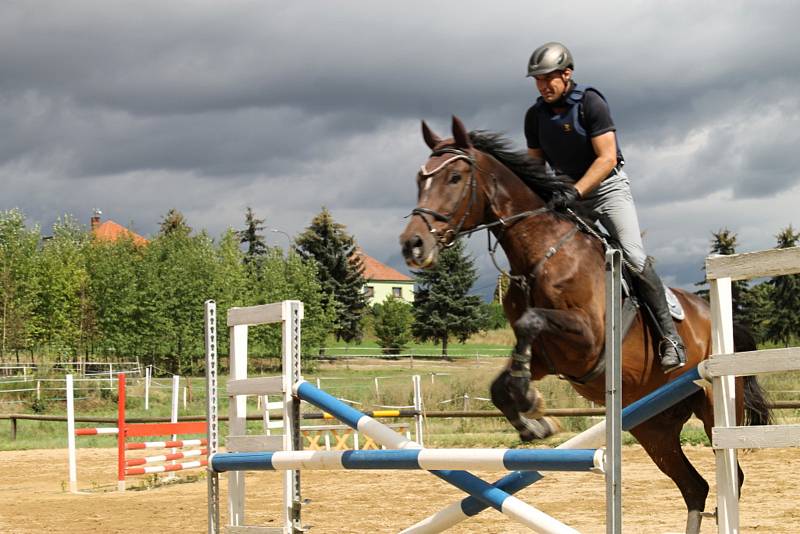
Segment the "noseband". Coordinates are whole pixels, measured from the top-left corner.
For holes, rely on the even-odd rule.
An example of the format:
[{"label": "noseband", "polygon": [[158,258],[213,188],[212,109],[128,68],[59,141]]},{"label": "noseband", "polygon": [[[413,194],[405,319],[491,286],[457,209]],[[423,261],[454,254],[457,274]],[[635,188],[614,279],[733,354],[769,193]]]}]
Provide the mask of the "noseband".
[{"label": "noseband", "polygon": [[[477,200],[477,189],[475,173],[475,167],[476,163],[474,157],[466,151],[454,148],[442,148],[431,153],[430,158],[445,154],[453,154],[453,156],[442,163],[434,169],[429,172],[424,164],[420,172],[422,177],[429,179],[435,174],[454,161],[463,160],[469,164],[470,168],[469,184],[462,189],[461,195],[454,207],[449,213],[444,213],[423,207],[417,207],[412,210],[411,216],[419,215],[427,226],[429,231],[436,239],[440,247],[447,248],[452,246],[461,233],[461,229]],[[464,213],[455,228],[451,227],[442,233],[437,230],[427,216],[435,220],[449,224],[453,216],[465,201],[468,202]]]}]

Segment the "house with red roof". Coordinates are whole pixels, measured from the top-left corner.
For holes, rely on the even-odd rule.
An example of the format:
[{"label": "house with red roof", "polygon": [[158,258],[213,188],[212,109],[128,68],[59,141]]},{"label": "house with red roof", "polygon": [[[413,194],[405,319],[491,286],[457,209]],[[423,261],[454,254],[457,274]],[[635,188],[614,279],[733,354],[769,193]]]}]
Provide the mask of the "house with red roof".
[{"label": "house with red roof", "polygon": [[367,297],[369,306],[385,301],[390,296],[400,298],[409,303],[414,302],[414,279],[392,268],[369,256],[359,249],[357,253],[361,256],[364,267],[363,277],[367,280],[363,290]]},{"label": "house with red roof", "polygon": [[115,241],[123,237],[131,238],[136,245],[146,245],[149,241],[142,236],[134,232],[111,220],[101,222],[100,217],[103,213],[99,210],[95,210],[90,221],[90,229],[95,239],[102,241]]}]

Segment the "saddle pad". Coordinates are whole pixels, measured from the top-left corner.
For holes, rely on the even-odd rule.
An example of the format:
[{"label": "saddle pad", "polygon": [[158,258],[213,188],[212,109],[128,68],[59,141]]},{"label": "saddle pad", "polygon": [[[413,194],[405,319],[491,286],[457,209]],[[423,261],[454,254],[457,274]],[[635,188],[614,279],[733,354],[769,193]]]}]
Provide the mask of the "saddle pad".
[{"label": "saddle pad", "polygon": [[677,321],[681,321],[685,319],[685,313],[680,302],[677,297],[670,288],[664,285],[664,290],[667,303],[671,314],[673,318]]}]

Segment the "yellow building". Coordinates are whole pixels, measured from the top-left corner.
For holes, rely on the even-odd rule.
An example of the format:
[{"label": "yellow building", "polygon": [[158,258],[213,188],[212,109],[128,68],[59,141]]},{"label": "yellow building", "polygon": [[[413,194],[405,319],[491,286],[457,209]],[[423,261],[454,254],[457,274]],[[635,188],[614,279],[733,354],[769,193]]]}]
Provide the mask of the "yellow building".
[{"label": "yellow building", "polygon": [[359,251],[364,267],[363,275],[366,281],[364,292],[368,298],[369,306],[384,302],[390,295],[402,299],[409,303],[414,302],[414,283],[413,279],[367,255],[363,251]]}]

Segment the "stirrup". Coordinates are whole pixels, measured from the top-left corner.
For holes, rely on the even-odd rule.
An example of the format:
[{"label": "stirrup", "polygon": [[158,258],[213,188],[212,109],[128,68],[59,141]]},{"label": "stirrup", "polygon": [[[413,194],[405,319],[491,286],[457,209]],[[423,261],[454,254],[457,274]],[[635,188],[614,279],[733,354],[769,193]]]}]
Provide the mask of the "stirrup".
[{"label": "stirrup", "polygon": [[[686,358],[685,349],[680,341],[675,339],[671,336],[664,336],[659,343],[658,348],[659,357],[663,372],[666,374],[685,366],[686,362]],[[678,363],[667,366],[663,365],[663,359],[665,351],[664,346],[670,346],[673,348],[678,359]]]}]

